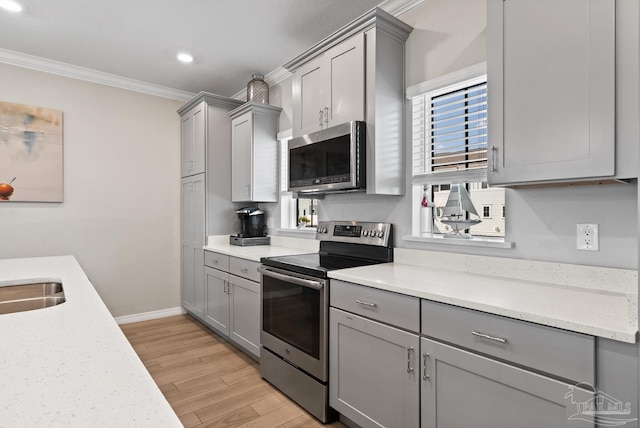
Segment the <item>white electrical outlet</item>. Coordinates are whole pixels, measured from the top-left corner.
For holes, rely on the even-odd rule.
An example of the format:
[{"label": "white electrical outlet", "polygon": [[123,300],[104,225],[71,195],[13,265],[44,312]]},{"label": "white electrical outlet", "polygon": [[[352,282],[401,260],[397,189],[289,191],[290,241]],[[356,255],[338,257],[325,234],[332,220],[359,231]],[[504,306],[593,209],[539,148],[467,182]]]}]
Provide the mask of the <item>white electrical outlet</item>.
[{"label": "white electrical outlet", "polygon": [[577,242],[576,247],[578,250],[593,251],[599,251],[599,241],[598,224],[577,224]]}]

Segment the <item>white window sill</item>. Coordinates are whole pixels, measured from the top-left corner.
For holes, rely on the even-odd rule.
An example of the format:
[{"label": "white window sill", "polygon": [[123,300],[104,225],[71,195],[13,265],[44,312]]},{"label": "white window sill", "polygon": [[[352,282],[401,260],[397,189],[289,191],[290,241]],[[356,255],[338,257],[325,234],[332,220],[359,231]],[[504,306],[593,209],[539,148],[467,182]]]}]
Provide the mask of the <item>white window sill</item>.
[{"label": "white window sill", "polygon": [[407,241],[443,245],[466,246],[479,247],[511,249],[516,245],[512,242],[508,242],[501,238],[473,237],[468,239],[462,238],[446,238],[442,235],[430,235],[426,236],[403,236],[403,240]]},{"label": "white window sill", "polygon": [[283,236],[311,239],[315,239],[316,235],[316,227],[307,227],[309,228],[291,229],[277,229],[273,231],[272,235]]}]

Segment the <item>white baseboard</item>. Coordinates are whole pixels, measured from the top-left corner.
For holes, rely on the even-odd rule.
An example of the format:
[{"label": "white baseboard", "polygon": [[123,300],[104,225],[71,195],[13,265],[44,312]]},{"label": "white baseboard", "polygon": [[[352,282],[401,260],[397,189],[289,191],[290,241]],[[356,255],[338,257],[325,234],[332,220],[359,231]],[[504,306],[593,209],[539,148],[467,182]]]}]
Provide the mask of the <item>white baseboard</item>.
[{"label": "white baseboard", "polygon": [[170,308],[154,311],[136,314],[122,316],[113,318],[119,325],[137,322],[144,321],[182,314],[187,312],[181,307],[176,307],[174,308]]}]

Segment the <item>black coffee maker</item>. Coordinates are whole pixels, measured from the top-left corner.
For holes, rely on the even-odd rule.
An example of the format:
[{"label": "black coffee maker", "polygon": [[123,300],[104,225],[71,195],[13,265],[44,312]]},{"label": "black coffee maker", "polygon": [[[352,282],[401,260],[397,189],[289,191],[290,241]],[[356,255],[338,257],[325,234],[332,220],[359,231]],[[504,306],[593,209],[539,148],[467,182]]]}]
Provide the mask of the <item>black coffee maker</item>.
[{"label": "black coffee maker", "polygon": [[240,231],[238,235],[239,237],[244,238],[263,237],[267,235],[267,229],[265,223],[265,215],[264,211],[257,207],[247,207],[237,210],[236,213],[240,221]]}]

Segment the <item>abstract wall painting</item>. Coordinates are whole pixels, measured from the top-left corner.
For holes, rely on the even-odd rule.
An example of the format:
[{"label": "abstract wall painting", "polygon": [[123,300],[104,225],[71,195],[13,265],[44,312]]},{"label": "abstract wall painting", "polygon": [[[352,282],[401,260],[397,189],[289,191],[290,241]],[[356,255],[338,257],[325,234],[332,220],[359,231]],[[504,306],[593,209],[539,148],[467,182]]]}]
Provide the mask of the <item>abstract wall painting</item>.
[{"label": "abstract wall painting", "polygon": [[0,203],[5,202],[63,202],[63,152],[62,111],[5,102],[0,102]]}]

